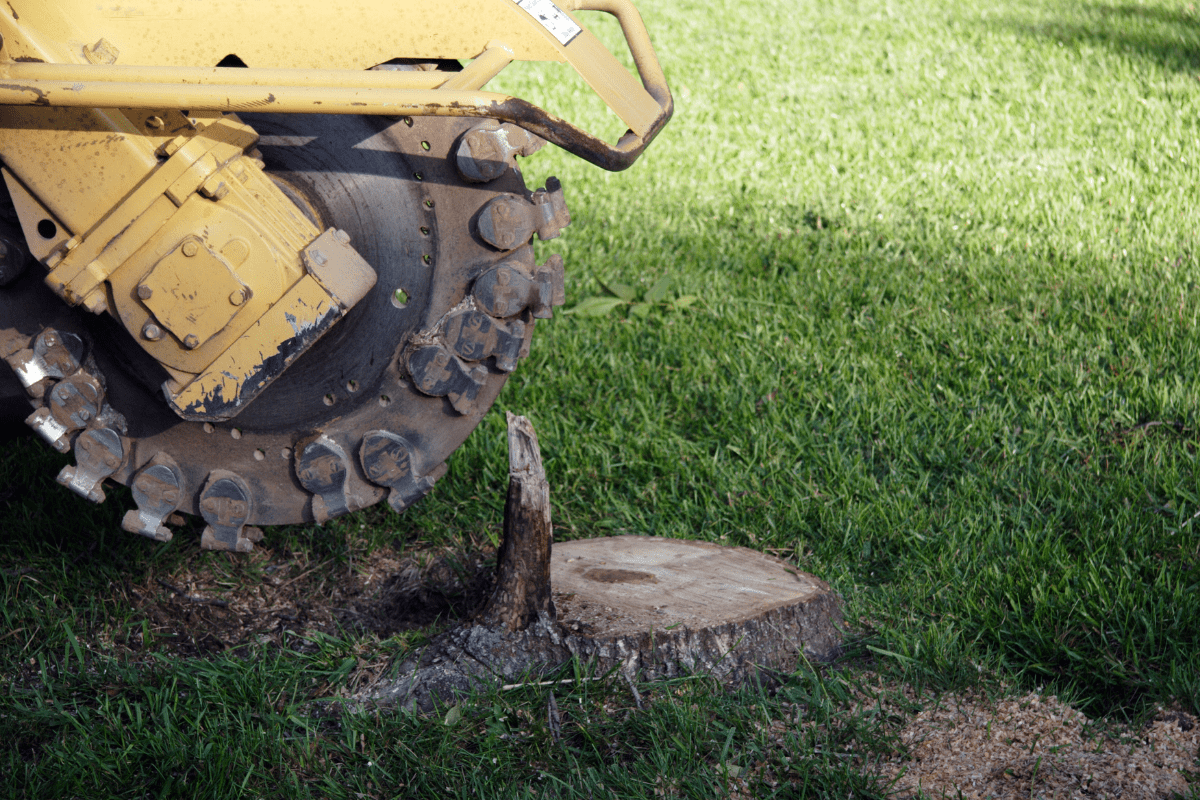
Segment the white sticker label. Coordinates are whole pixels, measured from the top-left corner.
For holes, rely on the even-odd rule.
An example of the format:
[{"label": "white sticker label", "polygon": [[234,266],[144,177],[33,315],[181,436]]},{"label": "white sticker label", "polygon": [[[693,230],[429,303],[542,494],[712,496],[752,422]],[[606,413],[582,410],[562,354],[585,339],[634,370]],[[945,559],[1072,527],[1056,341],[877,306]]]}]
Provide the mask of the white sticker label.
[{"label": "white sticker label", "polygon": [[578,25],[551,0],[514,0],[520,7],[532,16],[563,45],[567,45],[582,32],[582,28]]}]

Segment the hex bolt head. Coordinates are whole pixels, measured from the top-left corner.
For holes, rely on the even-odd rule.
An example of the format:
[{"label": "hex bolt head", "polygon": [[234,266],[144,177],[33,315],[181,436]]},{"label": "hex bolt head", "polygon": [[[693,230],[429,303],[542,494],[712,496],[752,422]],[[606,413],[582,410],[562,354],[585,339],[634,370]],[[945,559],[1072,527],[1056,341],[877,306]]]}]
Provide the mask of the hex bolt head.
[{"label": "hex bolt head", "polygon": [[145,284],[140,284],[137,288],[137,295],[142,301],[149,300],[153,294],[151,287]]},{"label": "hex bolt head", "polygon": [[179,136],[174,139],[164,144],[160,149],[163,155],[167,157],[171,157],[188,142],[188,137],[184,136]]},{"label": "hex bolt head", "polygon": [[324,266],[327,262],[327,258],[323,252],[319,249],[314,248],[309,251],[309,256],[314,263],[319,266]]},{"label": "hex bolt head", "polygon": [[183,344],[189,350],[197,348],[199,345],[199,338],[194,334],[189,334],[184,337]]},{"label": "hex bolt head", "polygon": [[507,170],[508,149],[502,134],[498,131],[484,130],[474,130],[467,134],[460,143],[456,155],[456,162],[460,175],[468,181],[479,183],[489,182],[497,178]]},{"label": "hex bolt head", "polygon": [[198,252],[199,247],[195,240],[189,240],[183,243],[181,250],[183,254],[188,257],[194,257]]},{"label": "hex bolt head", "polygon": [[239,289],[232,292],[229,297],[229,302],[235,306],[240,306],[246,301],[246,295],[245,290]]},{"label": "hex bolt head", "polygon": [[350,236],[345,230],[336,229],[332,237],[342,244],[349,244],[351,240]]},{"label": "hex bolt head", "polygon": [[145,127],[156,130],[163,128],[165,124],[163,119],[155,114],[145,119]]},{"label": "hex bolt head", "polygon": [[157,341],[162,338],[163,332],[161,328],[152,322],[147,322],[142,329],[142,336],[149,341]]}]

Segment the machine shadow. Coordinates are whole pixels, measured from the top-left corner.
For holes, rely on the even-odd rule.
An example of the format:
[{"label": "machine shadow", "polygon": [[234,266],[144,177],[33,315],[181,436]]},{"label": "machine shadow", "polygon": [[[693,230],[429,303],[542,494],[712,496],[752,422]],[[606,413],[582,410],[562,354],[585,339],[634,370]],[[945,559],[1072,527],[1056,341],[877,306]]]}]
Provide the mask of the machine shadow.
[{"label": "machine shadow", "polygon": [[1200,15],[1193,11],[1154,8],[1130,4],[1098,4],[1090,8],[1090,21],[1086,23],[1048,22],[1009,16],[987,24],[1010,29],[1026,36],[1056,40],[1073,47],[1088,45],[1107,48],[1118,54],[1127,54],[1156,64],[1173,72],[1200,72]]}]

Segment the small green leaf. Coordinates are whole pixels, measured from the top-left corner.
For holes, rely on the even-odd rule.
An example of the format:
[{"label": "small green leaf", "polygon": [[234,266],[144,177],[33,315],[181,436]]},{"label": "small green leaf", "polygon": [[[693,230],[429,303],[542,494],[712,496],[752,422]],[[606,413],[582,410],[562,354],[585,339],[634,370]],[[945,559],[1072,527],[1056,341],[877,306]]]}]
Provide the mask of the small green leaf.
[{"label": "small green leaf", "polygon": [[677,309],[681,309],[686,308],[697,301],[698,297],[694,295],[684,295],[677,298],[673,301],[673,306]]},{"label": "small green leaf", "polygon": [[653,308],[653,304],[642,302],[644,303],[635,303],[630,306],[630,313],[640,318],[645,318]]},{"label": "small green leaf", "polygon": [[462,720],[463,714],[461,707],[456,705],[449,710],[444,720],[444,725],[447,727],[453,727],[459,723]]},{"label": "small green leaf", "polygon": [[628,284],[618,283],[601,283],[602,287],[611,294],[626,302],[633,302],[636,297],[636,289]]},{"label": "small green leaf", "polygon": [[645,296],[645,301],[651,303],[656,303],[662,301],[665,297],[671,283],[671,277],[664,275],[648,290]]},{"label": "small green leaf", "polygon": [[609,313],[616,307],[627,302],[618,297],[590,297],[582,300],[574,307],[563,312],[567,314],[578,314],[582,316],[599,317]]}]

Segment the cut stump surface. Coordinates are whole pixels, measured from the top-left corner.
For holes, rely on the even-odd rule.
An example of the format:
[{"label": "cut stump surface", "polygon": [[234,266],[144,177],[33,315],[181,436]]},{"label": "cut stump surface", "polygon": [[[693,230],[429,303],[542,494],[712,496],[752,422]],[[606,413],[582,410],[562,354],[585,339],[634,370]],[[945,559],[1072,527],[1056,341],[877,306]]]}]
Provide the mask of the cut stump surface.
[{"label": "cut stump surface", "polygon": [[801,657],[824,662],[836,656],[841,640],[841,601],[826,583],[777,559],[746,548],[659,537],[622,536],[555,544],[551,558],[551,578],[554,603],[572,654],[606,669],[616,666],[650,680],[690,673],[706,673],[730,682],[739,682],[759,668],[792,671]]},{"label": "cut stump surface", "polygon": [[829,585],[770,556],[748,549],[687,540],[634,536],[562,542],[553,546],[551,557],[551,583],[559,620],[574,631],[576,625],[594,637],[634,636],[653,629],[661,631],[684,627],[694,630],[748,621],[781,608],[806,603],[830,591]]}]

